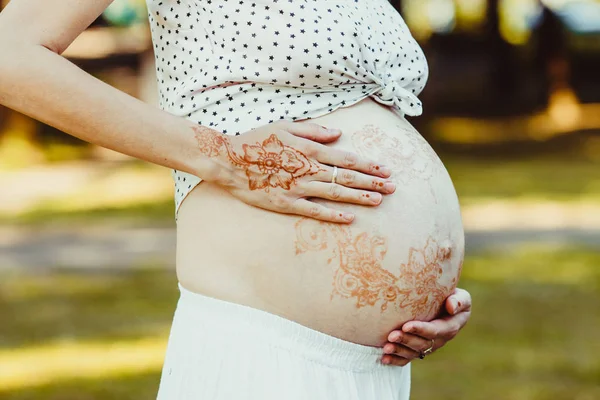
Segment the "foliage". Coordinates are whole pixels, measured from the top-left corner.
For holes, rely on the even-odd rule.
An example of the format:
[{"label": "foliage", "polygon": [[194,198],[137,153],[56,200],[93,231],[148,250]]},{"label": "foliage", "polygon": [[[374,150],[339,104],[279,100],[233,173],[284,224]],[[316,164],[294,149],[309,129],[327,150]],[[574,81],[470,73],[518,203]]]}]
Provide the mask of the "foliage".
[{"label": "foliage", "polygon": [[[474,311],[470,323],[453,342],[436,354],[413,364],[413,399],[571,400],[600,398],[600,344],[597,339],[600,323],[597,307],[600,302],[600,252],[584,248],[545,248],[525,246],[510,252],[480,254],[467,257],[461,285],[471,291],[474,298]],[[11,275],[4,273],[0,282],[0,313],[3,317],[2,338],[0,345],[0,397],[9,400],[47,399],[51,400],[132,399],[155,399],[160,371],[160,365],[177,296],[176,280],[173,272],[158,268],[108,273],[93,273],[82,271],[22,272]],[[35,376],[25,372],[36,370]]]}]

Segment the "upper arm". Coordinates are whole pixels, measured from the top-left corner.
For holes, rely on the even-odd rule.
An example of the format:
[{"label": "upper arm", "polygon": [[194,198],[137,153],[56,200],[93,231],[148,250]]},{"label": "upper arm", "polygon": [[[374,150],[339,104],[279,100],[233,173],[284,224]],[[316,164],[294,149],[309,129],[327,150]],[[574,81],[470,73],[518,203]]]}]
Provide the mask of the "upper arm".
[{"label": "upper arm", "polygon": [[87,27],[111,4],[113,0],[11,0],[0,14],[0,40],[15,44],[31,44],[44,46],[59,54],[63,52],[74,40]]}]

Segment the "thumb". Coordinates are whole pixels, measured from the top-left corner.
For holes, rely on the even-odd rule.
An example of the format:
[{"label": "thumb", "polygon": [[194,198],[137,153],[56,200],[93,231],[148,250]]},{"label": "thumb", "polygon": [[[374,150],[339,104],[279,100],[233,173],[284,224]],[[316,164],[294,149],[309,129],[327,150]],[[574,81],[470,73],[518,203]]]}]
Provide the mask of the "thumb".
[{"label": "thumb", "polygon": [[446,299],[445,305],[446,311],[447,311],[449,315],[454,315],[457,313],[458,309],[458,304],[457,300],[452,297],[454,296],[450,296],[450,297]]},{"label": "thumb", "polygon": [[336,141],[342,134],[339,129],[330,129],[312,122],[292,122],[285,126],[286,130],[293,135],[321,143],[330,143]]},{"label": "thumb", "polygon": [[457,288],[453,294],[447,298],[445,303],[445,307],[447,311],[451,316],[464,311],[468,311],[471,307],[471,298],[470,293],[463,289]]}]

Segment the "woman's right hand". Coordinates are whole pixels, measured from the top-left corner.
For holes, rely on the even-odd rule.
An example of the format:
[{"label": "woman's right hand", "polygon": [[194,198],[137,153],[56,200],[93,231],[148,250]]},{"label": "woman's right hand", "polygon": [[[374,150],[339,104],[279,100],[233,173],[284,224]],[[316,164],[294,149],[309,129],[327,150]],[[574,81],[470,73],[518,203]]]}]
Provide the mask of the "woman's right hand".
[{"label": "woman's right hand", "polygon": [[[251,130],[239,136],[229,136],[202,126],[194,127],[200,152],[211,159],[213,167],[204,179],[219,185],[237,198],[248,204],[276,212],[301,215],[328,222],[349,223],[355,218],[353,214],[333,209],[309,200],[306,198],[319,198],[348,203],[376,206],[382,202],[382,194],[392,194],[395,190],[395,185],[386,179],[392,174],[389,169],[370,160],[363,159],[354,153],[332,148],[322,144],[336,141],[342,132],[328,129],[314,123],[306,122],[277,121]],[[338,168],[336,183],[332,183],[334,166]]]}]

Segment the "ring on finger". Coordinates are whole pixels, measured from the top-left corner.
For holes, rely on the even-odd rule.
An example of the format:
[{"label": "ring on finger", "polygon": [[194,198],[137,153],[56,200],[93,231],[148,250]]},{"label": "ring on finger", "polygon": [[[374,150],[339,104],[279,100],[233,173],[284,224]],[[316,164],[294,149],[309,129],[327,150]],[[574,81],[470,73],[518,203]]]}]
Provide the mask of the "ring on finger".
[{"label": "ring on finger", "polygon": [[332,176],[331,183],[334,184],[336,183],[336,179],[338,174],[338,167],[336,166],[333,167],[333,172]]},{"label": "ring on finger", "polygon": [[426,355],[427,355],[433,352],[433,348],[435,343],[435,339],[431,339],[431,346],[427,349],[421,352],[420,353],[419,357],[420,359],[424,359]]}]

